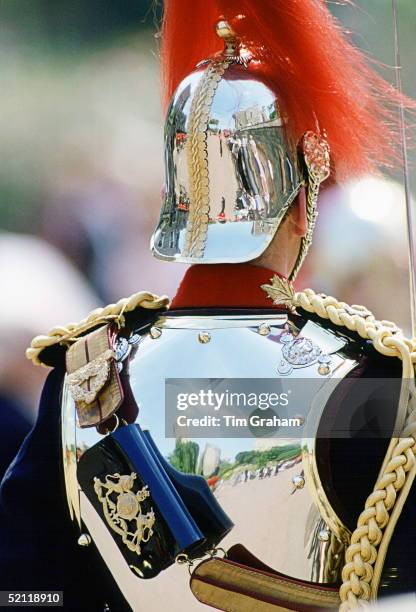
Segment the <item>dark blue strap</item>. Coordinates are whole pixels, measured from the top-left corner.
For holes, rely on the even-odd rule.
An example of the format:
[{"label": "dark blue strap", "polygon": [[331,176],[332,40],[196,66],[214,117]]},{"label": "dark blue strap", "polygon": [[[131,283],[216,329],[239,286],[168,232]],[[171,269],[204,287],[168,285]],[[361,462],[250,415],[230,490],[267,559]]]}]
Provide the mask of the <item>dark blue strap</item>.
[{"label": "dark blue strap", "polygon": [[180,550],[186,550],[201,541],[204,537],[179,495],[166,472],[161,466],[160,462],[156,462],[145,441],[141,429],[135,424],[118,428],[112,435],[149,488],[151,496],[167,523],[178,545]]}]

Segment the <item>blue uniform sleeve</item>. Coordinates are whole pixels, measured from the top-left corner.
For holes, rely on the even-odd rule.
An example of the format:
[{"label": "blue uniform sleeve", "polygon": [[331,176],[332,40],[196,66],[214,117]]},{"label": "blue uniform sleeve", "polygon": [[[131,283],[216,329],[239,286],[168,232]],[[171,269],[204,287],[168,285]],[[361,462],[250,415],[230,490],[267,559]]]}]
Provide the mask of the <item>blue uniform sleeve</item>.
[{"label": "blue uniform sleeve", "polygon": [[5,474],[0,489],[0,590],[64,590],[64,610],[104,610],[104,597],[93,585],[92,573],[88,566],[90,562],[89,553],[77,546],[77,535],[71,523],[65,497],[61,468],[60,413],[60,398],[64,371],[57,368],[49,374],[42,393],[38,417],[35,425],[24,441],[17,455]]}]

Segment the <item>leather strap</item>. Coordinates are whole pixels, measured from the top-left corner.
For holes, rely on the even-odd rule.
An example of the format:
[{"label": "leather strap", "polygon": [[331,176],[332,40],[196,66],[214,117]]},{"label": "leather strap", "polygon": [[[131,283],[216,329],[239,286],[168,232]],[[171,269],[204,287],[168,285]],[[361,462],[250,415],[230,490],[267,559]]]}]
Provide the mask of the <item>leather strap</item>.
[{"label": "leather strap", "polygon": [[337,610],[340,602],[337,587],[326,587],[321,585],[294,580],[276,572],[259,561],[240,544],[231,548],[228,554],[228,558],[220,559],[216,558],[205,561],[198,565],[191,576],[190,587],[195,597],[201,602],[217,609],[229,612],[278,612],[294,611],[301,612],[317,612],[323,610]]},{"label": "leather strap", "polygon": [[96,426],[110,418],[115,411],[119,408],[123,400],[123,392],[117,368],[113,349],[115,337],[110,325],[107,324],[77,340],[68,350],[66,355],[67,383],[69,390],[75,401],[79,423],[82,428]]}]

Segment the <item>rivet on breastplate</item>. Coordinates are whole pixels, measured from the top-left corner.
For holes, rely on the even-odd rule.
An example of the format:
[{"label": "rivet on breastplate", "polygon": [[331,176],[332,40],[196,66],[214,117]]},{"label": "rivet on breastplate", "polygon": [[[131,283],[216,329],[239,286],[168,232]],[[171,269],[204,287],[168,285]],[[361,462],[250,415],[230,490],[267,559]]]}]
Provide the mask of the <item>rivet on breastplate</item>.
[{"label": "rivet on breastplate", "polygon": [[270,326],[264,323],[258,327],[258,333],[262,336],[267,336],[269,335],[271,331]]},{"label": "rivet on breastplate", "polygon": [[87,534],[86,533],[82,533],[79,537],[77,542],[79,546],[84,547],[88,547],[91,543],[91,537]]},{"label": "rivet on breastplate", "polygon": [[204,344],[209,343],[211,339],[211,334],[205,331],[204,332],[200,332],[198,335],[198,339],[200,343]]},{"label": "rivet on breastplate", "polygon": [[325,542],[329,541],[330,537],[330,531],[327,529],[323,529],[319,531],[318,536],[318,540],[322,541],[320,542]]},{"label": "rivet on breastplate", "polygon": [[301,489],[303,488],[305,484],[305,480],[303,476],[299,475],[295,475],[292,479],[292,482],[296,489]]},{"label": "rivet on breastplate", "polygon": [[329,374],[331,370],[330,365],[331,361],[331,357],[328,355],[323,354],[318,357],[318,361],[319,365],[318,368],[318,373],[323,376],[325,376]]},{"label": "rivet on breastplate", "polygon": [[156,327],[151,327],[150,332],[149,332],[152,339],[157,339],[162,335],[162,331],[160,328]]}]

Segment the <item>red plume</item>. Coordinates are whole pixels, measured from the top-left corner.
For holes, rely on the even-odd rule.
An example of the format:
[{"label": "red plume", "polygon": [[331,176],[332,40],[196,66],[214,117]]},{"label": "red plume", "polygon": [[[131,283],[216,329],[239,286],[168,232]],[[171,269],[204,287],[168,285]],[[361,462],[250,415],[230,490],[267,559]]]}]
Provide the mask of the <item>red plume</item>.
[{"label": "red plume", "polygon": [[165,103],[167,103],[180,81],[193,70],[197,63],[222,49],[222,41],[215,35],[215,24],[221,17],[227,19],[239,37],[261,63],[261,73],[276,94],[280,104],[289,118],[288,129],[296,142],[307,129],[320,130],[328,139],[338,179],[374,171],[378,168],[397,166],[400,160],[399,149],[400,142],[399,131],[398,104],[402,102],[407,110],[416,110],[416,102],[404,96],[377,74],[364,54],[353,46],[322,0],[191,0],[165,0],[161,47]]}]

